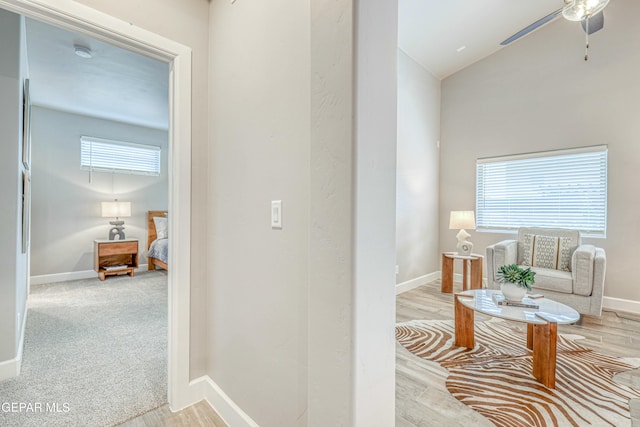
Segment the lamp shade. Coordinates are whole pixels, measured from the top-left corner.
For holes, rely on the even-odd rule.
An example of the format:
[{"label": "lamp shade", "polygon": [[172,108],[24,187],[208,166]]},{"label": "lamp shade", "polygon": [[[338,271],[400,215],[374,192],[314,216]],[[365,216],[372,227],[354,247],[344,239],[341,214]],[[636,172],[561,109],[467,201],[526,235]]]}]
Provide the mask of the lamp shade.
[{"label": "lamp shade", "polygon": [[476,229],[474,211],[451,211],[450,218],[449,229]]},{"label": "lamp shade", "polygon": [[571,21],[581,21],[598,13],[604,9],[610,1],[608,0],[570,0],[563,9],[562,13],[564,18]]},{"label": "lamp shade", "polygon": [[116,217],[114,218],[123,217],[131,217],[131,202],[123,202],[115,201],[113,202],[102,202],[102,217]]}]

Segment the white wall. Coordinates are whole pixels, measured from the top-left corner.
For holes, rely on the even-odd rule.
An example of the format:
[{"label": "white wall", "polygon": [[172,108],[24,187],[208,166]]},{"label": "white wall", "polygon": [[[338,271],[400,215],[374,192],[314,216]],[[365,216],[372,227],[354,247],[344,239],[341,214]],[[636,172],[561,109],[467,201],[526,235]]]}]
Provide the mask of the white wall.
[{"label": "white wall", "polygon": [[[357,5],[351,1],[330,2],[322,0],[307,2],[279,0],[267,3],[212,1],[211,6],[211,195],[210,257],[212,262],[209,325],[209,376],[260,426],[339,426],[392,425],[394,421],[394,284],[396,49],[395,4],[380,1]],[[284,228],[279,231],[269,228],[269,202],[274,199],[282,199]]]},{"label": "white wall", "polygon": [[[210,327],[208,332],[209,376],[261,426],[305,425],[307,393],[306,369],[307,353],[307,304],[309,236],[309,141],[310,137],[309,38],[309,2],[277,0],[268,2],[240,2],[212,1],[210,14],[211,48],[210,86],[211,94],[211,158],[210,258],[211,264],[207,302],[209,314],[205,320]],[[270,224],[270,200],[283,200],[283,230],[272,230]]]},{"label": "white wall", "polygon": [[[108,239],[109,223],[113,218],[101,218],[101,202],[116,199],[131,202],[132,216],[125,219],[125,237],[139,239],[139,264],[146,264],[147,234],[147,210],[166,210],[168,206],[168,186],[167,157],[168,135],[167,131],[137,126],[38,107],[32,109],[32,195],[31,276],[36,276],[90,270],[94,268],[93,239]],[[99,172],[94,172],[89,183],[89,172],[80,170],[80,136],[89,136],[161,147],[161,176],[149,176]]]},{"label": "white wall", "polygon": [[[638,119],[640,88],[637,77],[640,70],[640,33],[637,29],[637,18],[640,14],[640,2],[632,0],[618,0],[607,5],[604,29],[591,37],[589,61],[584,61],[584,35],[579,25],[560,19],[478,63],[444,80],[442,87],[442,118],[440,240],[441,250],[453,250],[456,230],[447,230],[447,218],[450,210],[474,209],[475,203],[475,159],[481,157],[602,144],[609,146],[608,183],[608,227],[606,239],[589,239],[588,242],[604,248],[607,253],[605,296],[640,301],[640,289],[631,278],[635,277],[636,252],[630,249],[640,232],[638,217],[640,197],[634,187],[640,176],[640,123]],[[471,232],[475,252],[484,253],[485,247],[511,235]]]},{"label": "white wall", "polygon": [[20,365],[11,361],[20,357],[19,350],[25,311],[28,283],[27,271],[28,265],[28,255],[22,253],[22,176],[25,169],[22,163],[22,130],[23,80],[27,77],[26,62],[26,54],[24,50],[24,19],[15,14],[0,10],[0,59],[0,127],[3,139],[0,145],[0,175],[2,203],[0,207],[0,222],[5,232],[0,244],[0,325],[0,381],[5,377],[14,376]]},{"label": "white wall", "polygon": [[398,137],[397,160],[397,194],[396,205],[397,213],[396,236],[398,274],[396,278],[397,283],[403,283],[440,270],[439,259],[439,215],[439,151],[438,144],[440,137],[440,81],[401,50],[398,50]]}]

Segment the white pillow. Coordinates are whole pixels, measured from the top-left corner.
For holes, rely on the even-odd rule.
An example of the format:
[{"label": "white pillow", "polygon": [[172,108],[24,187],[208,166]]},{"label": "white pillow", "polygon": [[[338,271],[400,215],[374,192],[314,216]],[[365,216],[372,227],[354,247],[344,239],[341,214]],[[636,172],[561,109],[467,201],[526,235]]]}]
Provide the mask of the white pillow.
[{"label": "white pillow", "polygon": [[167,218],[161,217],[153,217],[153,219],[156,231],[157,239],[164,239],[168,238]]}]

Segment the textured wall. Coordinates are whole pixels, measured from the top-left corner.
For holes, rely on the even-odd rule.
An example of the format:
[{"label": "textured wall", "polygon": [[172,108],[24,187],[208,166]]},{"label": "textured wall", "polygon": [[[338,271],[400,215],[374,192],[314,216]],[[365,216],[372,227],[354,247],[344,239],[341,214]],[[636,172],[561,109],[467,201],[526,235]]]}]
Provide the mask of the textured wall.
[{"label": "textured wall", "polygon": [[439,259],[439,163],[439,149],[437,145],[440,135],[440,81],[433,76],[402,51],[398,49],[398,142],[397,155],[396,242],[397,248],[396,261],[399,268],[399,273],[396,278],[397,283],[402,283],[440,270]]},{"label": "textured wall", "polygon": [[[635,253],[627,248],[640,232],[637,212],[640,207],[640,197],[633,187],[640,177],[640,147],[638,143],[640,124],[638,117],[640,93],[637,77],[640,66],[640,33],[637,29],[637,17],[640,13],[640,3],[633,0],[618,0],[607,5],[605,28],[591,37],[589,62],[584,61],[584,35],[579,24],[560,19],[478,63],[444,80],[442,87],[442,117],[440,243],[442,250],[450,250],[454,247],[456,230],[447,230],[449,210],[475,207],[475,159],[482,157],[603,144],[609,146],[608,189],[608,227],[606,239],[587,239],[588,243],[603,247],[607,252],[605,296],[640,301],[640,288],[628,279],[634,276]],[[487,245],[515,235],[472,232],[471,241],[475,243],[474,252],[483,253]]]},{"label": "textured wall", "polygon": [[21,111],[21,82],[19,77],[20,37],[20,16],[0,10],[0,55],[2,59],[0,67],[0,125],[3,135],[0,147],[0,177],[2,184],[2,206],[0,210],[0,221],[6,234],[0,243],[0,266],[4,272],[0,277],[0,362],[15,358],[17,349],[16,340],[17,336],[16,311],[18,287],[22,287],[22,283],[18,283],[17,260],[21,253],[18,247],[22,240],[21,198],[22,176],[20,120],[22,116]]},{"label": "textured wall", "polygon": [[[0,59],[0,129],[2,129],[2,139],[0,143],[0,175],[2,203],[0,210],[0,222],[3,228],[4,235],[0,244],[0,267],[3,272],[0,278],[0,363],[16,358],[18,352],[24,319],[26,301],[28,286],[28,256],[22,253],[22,195],[24,166],[22,160],[23,81],[27,76],[24,42],[24,19],[17,15],[0,9]],[[12,365],[6,365],[7,371],[0,366],[0,379],[5,376],[13,376]]]},{"label": "textured wall", "polygon": [[[394,349],[393,345],[395,236],[395,60],[396,50],[395,5],[380,1],[357,5],[351,1],[313,1],[231,2],[214,0],[211,4],[211,220],[212,289],[208,296],[210,335],[210,375],[219,386],[261,426],[344,426],[393,424]],[[282,198],[284,227],[280,232],[269,229],[269,200]]]},{"label": "textured wall", "polygon": [[[210,70],[211,100],[211,181],[209,252],[211,265],[207,298],[209,334],[207,340],[209,356],[209,376],[261,426],[304,425],[307,393],[306,367],[307,353],[307,319],[309,182],[309,2],[278,0],[267,2],[228,1],[214,0],[211,4],[211,66]],[[275,230],[270,227],[270,200],[282,200],[283,229]]]}]

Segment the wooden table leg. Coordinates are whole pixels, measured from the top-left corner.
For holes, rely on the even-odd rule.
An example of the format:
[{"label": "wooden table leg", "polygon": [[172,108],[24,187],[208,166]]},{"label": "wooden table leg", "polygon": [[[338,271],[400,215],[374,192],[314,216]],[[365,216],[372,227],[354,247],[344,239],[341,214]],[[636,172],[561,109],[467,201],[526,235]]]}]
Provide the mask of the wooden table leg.
[{"label": "wooden table leg", "polygon": [[471,284],[470,282],[471,289],[482,289],[482,257],[471,259]]},{"label": "wooden table leg", "polygon": [[533,350],[533,324],[529,323],[527,325],[527,347],[529,350]]},{"label": "wooden table leg", "polygon": [[446,293],[452,293],[453,289],[453,259],[448,257],[443,254],[442,257],[442,269],[441,288],[441,292]]},{"label": "wooden table leg", "polygon": [[543,324],[539,324],[533,325],[533,376],[544,385],[549,388],[555,389],[556,364],[557,328],[557,323],[553,322]]},{"label": "wooden table leg", "polygon": [[469,260],[465,259],[462,259],[463,269],[463,290],[467,290],[468,288],[468,264]]},{"label": "wooden table leg", "polygon": [[462,346],[471,349],[475,347],[474,336],[474,311],[471,309],[463,305],[459,300],[459,295],[454,295],[455,305],[454,313],[455,317],[455,346]]}]

